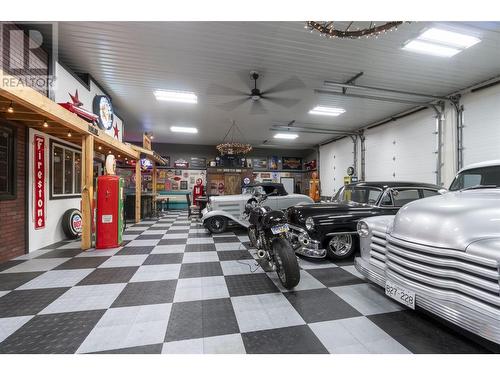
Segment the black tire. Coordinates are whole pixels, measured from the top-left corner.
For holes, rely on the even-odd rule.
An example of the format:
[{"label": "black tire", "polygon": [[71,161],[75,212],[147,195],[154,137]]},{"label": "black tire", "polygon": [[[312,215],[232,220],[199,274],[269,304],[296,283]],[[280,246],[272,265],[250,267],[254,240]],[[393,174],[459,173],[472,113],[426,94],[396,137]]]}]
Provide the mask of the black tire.
[{"label": "black tire", "polygon": [[[327,257],[332,260],[340,260],[349,258],[353,256],[357,249],[359,245],[359,241],[358,237],[352,234],[341,234],[343,235],[332,236],[328,237],[325,241],[325,247],[327,251]],[[347,248],[342,248],[342,245],[337,245],[337,248],[335,250],[335,242],[342,243],[351,243]]]},{"label": "black tire", "polygon": [[281,283],[286,289],[292,289],[300,282],[300,270],[295,252],[288,241],[282,238],[277,238],[272,242],[274,256],[277,268],[277,273]]},{"label": "black tire", "polygon": [[[63,214],[62,219],[62,228],[64,233],[68,239],[76,239],[81,236],[82,218],[81,212],[77,209],[69,209]],[[80,223],[79,227],[75,224]]]},{"label": "black tire", "polygon": [[228,222],[227,218],[226,218],[222,216],[215,216],[206,220],[206,224],[205,225],[206,227],[211,233],[216,234],[223,233],[227,228]]}]

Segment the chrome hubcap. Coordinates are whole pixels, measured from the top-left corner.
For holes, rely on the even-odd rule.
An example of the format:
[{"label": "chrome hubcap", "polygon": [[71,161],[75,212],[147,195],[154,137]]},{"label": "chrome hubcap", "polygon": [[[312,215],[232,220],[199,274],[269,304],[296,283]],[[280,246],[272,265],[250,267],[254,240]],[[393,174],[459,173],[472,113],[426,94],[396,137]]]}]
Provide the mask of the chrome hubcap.
[{"label": "chrome hubcap", "polygon": [[341,235],[333,236],[329,243],[329,246],[333,254],[337,256],[343,256],[350,252],[350,251],[352,247],[352,236],[348,234],[343,234],[345,235]]}]

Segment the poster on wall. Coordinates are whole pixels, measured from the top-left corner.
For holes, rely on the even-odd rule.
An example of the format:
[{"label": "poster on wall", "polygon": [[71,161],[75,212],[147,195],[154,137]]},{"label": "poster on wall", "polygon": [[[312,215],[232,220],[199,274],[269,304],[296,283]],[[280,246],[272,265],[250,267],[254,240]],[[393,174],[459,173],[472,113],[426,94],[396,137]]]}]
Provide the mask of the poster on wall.
[{"label": "poster on wall", "polygon": [[205,169],[206,167],[207,161],[206,163],[206,158],[198,157],[191,157],[190,160],[190,168],[197,169]]},{"label": "poster on wall", "polygon": [[188,189],[188,185],[186,180],[182,180],[184,181],[180,181],[180,190],[186,190]]},{"label": "poster on wall", "polygon": [[34,228],[37,230],[45,228],[46,210],[45,187],[45,138],[39,135],[35,135],[34,138],[34,210]]},{"label": "poster on wall", "polygon": [[268,169],[268,161],[266,157],[261,157],[257,158],[253,158],[253,168],[257,170],[264,170]]},{"label": "poster on wall", "polygon": [[301,158],[293,157],[283,157],[282,160],[282,169],[285,170],[301,170],[302,168],[302,160]]},{"label": "poster on wall", "polygon": [[279,158],[276,156],[271,156],[269,159],[269,169],[272,170],[277,170],[278,168]]}]

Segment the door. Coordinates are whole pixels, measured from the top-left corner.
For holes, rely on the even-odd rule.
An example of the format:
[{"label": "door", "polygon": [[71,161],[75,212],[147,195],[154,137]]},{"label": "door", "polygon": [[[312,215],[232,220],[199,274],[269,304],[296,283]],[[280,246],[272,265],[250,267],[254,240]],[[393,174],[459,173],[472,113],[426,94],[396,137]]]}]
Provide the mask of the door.
[{"label": "door", "polygon": [[224,182],[225,188],[224,195],[242,194],[241,193],[241,175],[239,174],[232,174],[226,173],[224,176]]}]

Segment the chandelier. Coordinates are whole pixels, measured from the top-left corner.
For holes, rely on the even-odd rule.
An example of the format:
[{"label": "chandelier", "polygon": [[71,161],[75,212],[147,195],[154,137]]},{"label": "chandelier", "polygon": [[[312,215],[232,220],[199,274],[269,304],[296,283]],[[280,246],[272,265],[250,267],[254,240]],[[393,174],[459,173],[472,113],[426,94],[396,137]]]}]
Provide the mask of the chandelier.
[{"label": "chandelier", "polygon": [[372,21],[370,22],[360,22],[354,21],[346,22],[320,21],[307,21],[304,28],[309,29],[311,32],[316,31],[321,35],[328,38],[359,39],[363,37],[377,37],[381,34],[384,34],[389,31],[397,30],[398,26],[402,24],[402,21],[395,21],[378,24]]},{"label": "chandelier", "polygon": [[252,150],[252,146],[247,143],[234,142],[234,136],[237,131],[244,139],[244,137],[241,131],[233,120],[232,123],[221,143],[216,146],[217,150],[219,151],[221,155],[244,155]]}]

